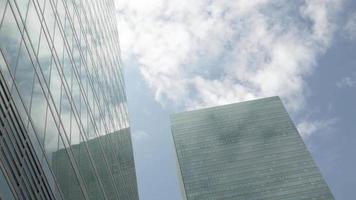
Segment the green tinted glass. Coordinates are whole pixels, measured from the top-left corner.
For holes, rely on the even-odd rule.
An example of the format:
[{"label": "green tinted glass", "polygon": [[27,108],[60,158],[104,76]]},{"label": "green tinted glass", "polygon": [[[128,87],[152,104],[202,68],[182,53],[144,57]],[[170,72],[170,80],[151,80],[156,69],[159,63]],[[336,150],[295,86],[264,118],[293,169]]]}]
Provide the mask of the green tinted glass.
[{"label": "green tinted glass", "polygon": [[172,115],[172,129],[185,195],[188,200],[225,199],[244,199],[248,200],[261,199],[324,199],[334,199],[305,146],[301,138],[278,97],[272,97],[258,100],[182,113]]}]

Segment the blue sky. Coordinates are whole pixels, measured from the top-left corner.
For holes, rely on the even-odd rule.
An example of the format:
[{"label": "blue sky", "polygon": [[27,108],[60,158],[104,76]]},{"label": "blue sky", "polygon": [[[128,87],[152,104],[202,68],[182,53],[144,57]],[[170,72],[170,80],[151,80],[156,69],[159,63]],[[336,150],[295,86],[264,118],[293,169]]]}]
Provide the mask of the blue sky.
[{"label": "blue sky", "polygon": [[117,1],[118,22],[129,110],[140,196],[142,200],[181,199],[177,178],[174,150],[170,129],[169,118],[170,113],[276,95],[281,96],[299,131],[336,198],[342,200],[353,199],[356,195],[356,161],[355,157],[356,135],[356,56],[356,2],[351,0],[316,0],[294,1],[287,4],[283,1],[262,0],[218,1],[159,0],[141,1]]}]

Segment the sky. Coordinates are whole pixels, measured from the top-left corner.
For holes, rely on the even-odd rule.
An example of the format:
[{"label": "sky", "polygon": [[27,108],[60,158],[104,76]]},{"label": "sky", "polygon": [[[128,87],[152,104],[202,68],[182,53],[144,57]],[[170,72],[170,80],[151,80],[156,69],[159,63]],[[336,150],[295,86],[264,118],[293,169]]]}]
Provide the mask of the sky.
[{"label": "sky", "polygon": [[129,112],[139,190],[141,200],[181,200],[177,176],[175,154],[170,128],[169,114],[184,111],[277,95],[281,97],[322,174],[337,200],[348,200],[356,197],[356,149],[356,15],[356,0],[301,0],[293,1],[269,0],[241,0],[237,1],[185,0],[121,0],[116,2],[117,17]]}]

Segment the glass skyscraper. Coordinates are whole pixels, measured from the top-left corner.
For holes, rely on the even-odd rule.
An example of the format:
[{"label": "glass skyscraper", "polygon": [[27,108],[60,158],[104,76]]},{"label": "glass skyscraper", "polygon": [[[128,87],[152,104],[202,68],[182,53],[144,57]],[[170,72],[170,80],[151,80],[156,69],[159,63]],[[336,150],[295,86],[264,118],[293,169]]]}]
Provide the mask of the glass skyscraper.
[{"label": "glass skyscraper", "polygon": [[120,52],[113,0],[0,0],[0,122],[1,127],[0,138],[0,199],[94,199],[124,199],[133,200],[138,199],[138,194],[123,79],[120,60]]},{"label": "glass skyscraper", "polygon": [[172,132],[176,149],[178,166],[184,199],[191,200],[223,199],[256,200],[274,200],[278,199],[299,200],[306,199],[329,200],[334,199],[332,195],[294,125],[278,97],[271,97],[262,99],[186,112],[171,115]]}]

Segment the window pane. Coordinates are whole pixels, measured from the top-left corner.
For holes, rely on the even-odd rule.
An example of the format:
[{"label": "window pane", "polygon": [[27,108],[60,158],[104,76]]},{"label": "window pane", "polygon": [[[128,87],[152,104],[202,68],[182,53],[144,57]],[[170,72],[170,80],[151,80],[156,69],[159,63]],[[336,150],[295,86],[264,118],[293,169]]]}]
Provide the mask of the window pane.
[{"label": "window pane", "polygon": [[13,81],[9,72],[8,67],[8,66],[2,53],[0,53],[0,68],[5,80],[7,85],[10,86],[11,86]]},{"label": "window pane", "polygon": [[54,38],[54,48],[58,55],[59,60],[62,61],[63,57],[63,54],[64,42],[60,32],[58,28],[56,28]]},{"label": "window pane", "polygon": [[32,88],[34,76],[34,70],[33,66],[26,49],[24,45],[21,46],[18,62],[18,65],[15,74],[15,82],[19,91],[21,97],[24,103],[27,110],[29,110],[30,105],[30,101],[32,92]]},{"label": "window pane", "polygon": [[46,116],[46,112],[47,102],[43,93],[39,82],[37,78],[36,77],[34,84],[33,92],[32,96],[31,113],[31,117],[34,124],[34,128],[42,144],[43,144],[44,135],[44,131]]},{"label": "window pane", "polygon": [[77,107],[79,114],[80,112],[80,105],[81,101],[80,103],[81,96],[80,89],[77,81],[75,77],[74,79],[75,79],[73,83],[72,90],[73,88],[72,92],[72,96],[75,106],[76,104],[76,109]]},{"label": "window pane", "polygon": [[7,4],[7,0],[0,0],[0,22],[2,20],[5,10],[8,6]]},{"label": "window pane", "polygon": [[34,5],[31,0],[29,6],[28,15],[26,21],[26,27],[27,33],[32,43],[33,48],[36,53],[37,53],[38,45],[39,45],[39,41],[41,26],[38,16],[35,9]]},{"label": "window pane", "polygon": [[60,108],[60,100],[61,96],[62,84],[60,76],[56,68],[55,64],[53,64],[52,67],[51,71],[50,84],[50,91],[55,105],[58,112],[59,112]]},{"label": "window pane", "polygon": [[68,18],[65,18],[64,29],[65,37],[68,43],[70,49],[71,47],[72,49],[72,39],[73,35],[72,30],[70,26],[70,23]]},{"label": "window pane", "polygon": [[44,15],[44,19],[45,19],[44,21],[46,24],[49,31],[49,34],[53,37],[54,30],[55,24],[55,16],[52,9],[50,1],[47,1],[46,4]]},{"label": "window pane", "polygon": [[76,120],[74,116],[74,113],[72,113],[71,124],[71,135],[70,139],[71,145],[78,144],[80,140],[80,130]]},{"label": "window pane", "polygon": [[3,53],[9,65],[9,69],[12,74],[14,73],[18,51],[21,39],[21,36],[15,20],[13,15],[11,11],[11,9],[7,9],[4,17],[2,26],[0,28],[0,46]]},{"label": "window pane", "polygon": [[52,58],[50,49],[47,42],[46,38],[43,33],[43,29],[40,41],[39,54],[38,53],[39,61],[40,65],[44,76],[48,85],[49,82],[49,78],[51,66],[51,60]]},{"label": "window pane", "polygon": [[58,139],[59,135],[58,134],[58,130],[54,120],[52,114],[48,108],[46,124],[44,145],[46,154],[50,162],[52,159],[52,153],[58,149]]},{"label": "window pane", "polygon": [[72,70],[73,72],[72,66],[70,60],[70,59],[66,50],[67,49],[64,49],[63,54],[62,67],[64,78],[66,81],[69,87],[69,92],[71,92],[71,88],[72,74]]},{"label": "window pane", "polygon": [[29,2],[29,0],[16,0],[17,5],[19,9],[19,11],[23,20],[25,20],[27,10]]},{"label": "window pane", "polygon": [[59,20],[60,20],[62,25],[64,25],[65,15],[66,17],[65,12],[65,8],[63,2],[63,0],[59,0],[57,4],[57,12],[59,16]]},{"label": "window pane", "polygon": [[66,94],[64,91],[65,90],[62,90],[61,99],[61,103],[60,114],[62,123],[64,128],[67,135],[67,138],[70,139],[71,131],[71,121],[72,115],[70,103]]},{"label": "window pane", "polygon": [[43,155],[42,150],[40,146],[40,144],[38,139],[39,139],[35,132],[33,127],[32,124],[29,123],[27,127],[27,131],[31,142],[35,150],[36,154],[40,161],[41,159],[42,161],[42,157]]}]

